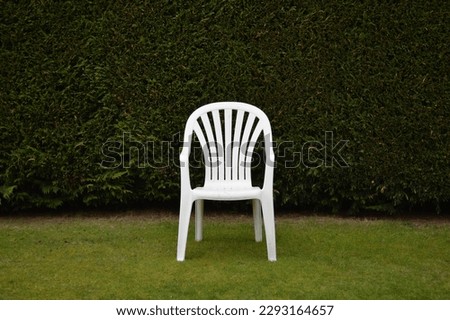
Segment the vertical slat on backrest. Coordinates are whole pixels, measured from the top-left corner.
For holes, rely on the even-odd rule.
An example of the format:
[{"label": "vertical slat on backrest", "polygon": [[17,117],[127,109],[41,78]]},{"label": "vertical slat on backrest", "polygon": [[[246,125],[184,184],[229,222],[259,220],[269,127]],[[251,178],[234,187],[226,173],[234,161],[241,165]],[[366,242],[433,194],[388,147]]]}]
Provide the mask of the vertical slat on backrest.
[{"label": "vertical slat on backrest", "polygon": [[255,115],[251,113],[250,112],[245,125],[244,131],[241,142],[240,141],[239,158],[239,180],[243,180],[247,178],[245,176],[246,158],[247,151],[250,135],[251,130],[255,119]]},{"label": "vertical slat on backrest", "polygon": [[212,180],[212,175],[211,166],[207,165],[209,161],[210,163],[211,155],[210,151],[202,129],[199,124],[198,120],[197,120],[194,126],[194,131],[196,135],[199,140],[200,146],[201,146],[204,157],[205,163],[205,173],[206,177],[204,177],[208,180]]},{"label": "vertical slat on backrest", "polygon": [[245,163],[245,179],[250,179],[251,177],[251,173],[250,175],[251,169],[251,163],[253,151],[256,145],[258,138],[261,133],[262,129],[262,125],[260,120],[258,122],[253,132],[248,144],[248,148],[246,152]]},{"label": "vertical slat on backrest", "polygon": [[224,147],[224,142],[222,132],[222,128],[219,110],[216,110],[212,111],[215,132],[216,141],[217,153],[218,179],[220,180],[224,180],[225,178],[225,174]]},{"label": "vertical slat on backrest", "polygon": [[225,154],[225,179],[230,180],[232,179],[231,174],[232,149],[231,143],[232,135],[232,110],[227,108],[224,112],[225,138],[224,148]]},{"label": "vertical slat on backrest", "polygon": [[234,180],[238,180],[239,178],[239,162],[240,146],[240,142],[242,130],[242,126],[245,112],[242,110],[238,110],[237,113],[235,122],[233,139],[232,156],[232,165],[231,163],[232,171],[232,179]]},{"label": "vertical slat on backrest", "polygon": [[210,155],[210,159],[209,163],[204,165],[209,165],[211,166],[211,170],[212,180],[216,180],[218,171],[217,168],[218,159],[217,156],[217,149],[216,144],[212,130],[210,120],[207,114],[206,113],[201,116],[203,126],[204,126],[206,132],[207,138],[207,143],[209,147]]}]

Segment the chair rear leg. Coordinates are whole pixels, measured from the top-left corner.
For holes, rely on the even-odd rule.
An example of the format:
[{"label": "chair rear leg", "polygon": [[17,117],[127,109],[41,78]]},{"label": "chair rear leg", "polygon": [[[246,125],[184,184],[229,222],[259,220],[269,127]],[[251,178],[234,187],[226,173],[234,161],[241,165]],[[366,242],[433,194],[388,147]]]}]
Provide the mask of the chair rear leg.
[{"label": "chair rear leg", "polygon": [[259,199],[253,199],[252,202],[253,213],[254,223],[255,241],[257,242],[261,242],[262,240],[262,218],[261,207],[261,203]]},{"label": "chair rear leg", "polygon": [[204,205],[204,201],[203,199],[199,199],[195,201],[195,240],[197,241],[201,241],[203,237],[203,223]]},{"label": "chair rear leg", "polygon": [[274,212],[273,201],[272,197],[263,197],[261,200],[263,215],[266,238],[268,257],[268,261],[277,261],[276,254],[276,244],[275,229]]},{"label": "chair rear leg", "polygon": [[180,205],[179,226],[178,233],[177,256],[177,261],[184,261],[185,259],[186,246],[187,242],[188,232],[190,219],[192,208],[192,198],[188,195],[182,195],[181,198]]}]

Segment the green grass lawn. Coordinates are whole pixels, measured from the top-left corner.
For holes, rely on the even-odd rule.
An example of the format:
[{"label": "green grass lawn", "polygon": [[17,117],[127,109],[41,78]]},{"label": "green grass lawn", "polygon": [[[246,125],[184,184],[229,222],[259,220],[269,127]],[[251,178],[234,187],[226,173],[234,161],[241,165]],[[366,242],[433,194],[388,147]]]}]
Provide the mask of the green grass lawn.
[{"label": "green grass lawn", "polygon": [[204,241],[194,242],[192,222],[185,263],[176,262],[177,220],[173,215],[166,218],[153,218],[145,216],[39,218],[0,218],[0,299],[450,299],[450,224],[446,222],[371,221],[317,217],[278,217],[277,222],[277,238],[278,262],[267,262],[265,243],[254,243],[251,215],[244,217],[217,216],[209,217],[205,214]]}]

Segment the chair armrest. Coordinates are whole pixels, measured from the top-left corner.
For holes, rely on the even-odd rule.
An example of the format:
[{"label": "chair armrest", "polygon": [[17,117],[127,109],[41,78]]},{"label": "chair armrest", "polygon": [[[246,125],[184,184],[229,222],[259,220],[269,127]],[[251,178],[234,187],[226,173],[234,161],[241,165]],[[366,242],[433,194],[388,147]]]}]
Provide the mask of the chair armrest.
[{"label": "chair armrest", "polygon": [[275,156],[273,151],[271,147],[269,154],[269,159],[270,163],[274,165],[275,161]]},{"label": "chair armrest", "polygon": [[181,152],[179,156],[180,163],[180,167],[183,167],[182,163],[187,163],[187,165],[189,161],[189,157],[191,150],[191,146],[192,134],[188,134],[190,135],[185,134],[183,142],[183,146]]},{"label": "chair armrest", "polygon": [[189,151],[187,149],[183,149],[183,151],[181,152],[179,156],[180,164],[181,166],[181,163],[187,163],[189,160]]}]

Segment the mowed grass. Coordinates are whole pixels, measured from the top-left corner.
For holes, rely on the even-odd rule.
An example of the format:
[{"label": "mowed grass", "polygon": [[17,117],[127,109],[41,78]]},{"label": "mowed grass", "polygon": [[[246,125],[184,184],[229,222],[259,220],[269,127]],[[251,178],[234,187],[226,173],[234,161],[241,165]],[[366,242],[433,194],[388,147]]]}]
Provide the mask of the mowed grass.
[{"label": "mowed grass", "polygon": [[277,222],[277,238],[278,262],[267,262],[265,242],[254,243],[251,217],[205,216],[204,241],[194,242],[192,222],[188,244],[186,262],[176,262],[177,217],[159,218],[126,215],[121,217],[17,218],[0,218],[0,299],[450,299],[450,224],[439,222],[371,221],[317,217],[278,217]]}]

